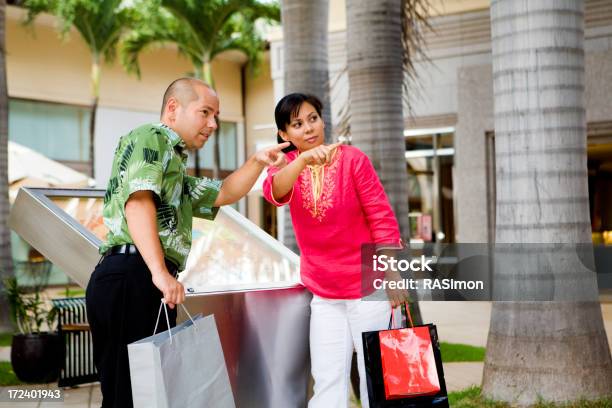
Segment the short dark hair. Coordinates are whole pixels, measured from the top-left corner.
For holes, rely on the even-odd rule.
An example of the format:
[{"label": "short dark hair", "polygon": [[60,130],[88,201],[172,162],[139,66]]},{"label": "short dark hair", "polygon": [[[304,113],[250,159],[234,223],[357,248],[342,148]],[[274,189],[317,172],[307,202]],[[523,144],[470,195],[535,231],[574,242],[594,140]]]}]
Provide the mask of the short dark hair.
[{"label": "short dark hair", "polygon": [[[303,103],[307,102],[314,107],[318,115],[322,116],[323,103],[315,96],[310,94],[296,93],[292,93],[283,97],[277,104],[275,110],[275,120],[278,131],[282,130],[285,131],[288,124],[290,124],[292,118],[298,115],[300,109]],[[286,153],[297,149],[292,143],[291,145],[282,151]],[[279,144],[284,142],[284,141],[277,132],[277,140]]]}]

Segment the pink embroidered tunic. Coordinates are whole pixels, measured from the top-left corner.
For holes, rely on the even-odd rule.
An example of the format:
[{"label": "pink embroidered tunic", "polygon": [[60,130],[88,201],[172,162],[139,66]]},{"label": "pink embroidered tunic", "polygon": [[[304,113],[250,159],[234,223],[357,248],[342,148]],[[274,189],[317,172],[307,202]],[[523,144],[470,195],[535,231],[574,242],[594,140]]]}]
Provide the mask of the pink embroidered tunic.
[{"label": "pink embroidered tunic", "polygon": [[[398,224],[383,188],[368,157],[358,149],[352,146],[341,145],[336,151],[331,163],[324,167],[321,193],[318,200],[314,201],[311,169],[307,168],[302,171],[292,189],[285,197],[273,198],[272,189],[273,176],[281,169],[270,167],[263,188],[265,199],[276,206],[289,205],[297,242],[301,252],[300,266],[302,283],[313,293],[322,297],[336,299],[354,299],[362,297],[361,278],[361,244],[369,243],[399,247],[401,242]],[[286,158],[289,163],[298,156],[297,151],[291,151]]]}]

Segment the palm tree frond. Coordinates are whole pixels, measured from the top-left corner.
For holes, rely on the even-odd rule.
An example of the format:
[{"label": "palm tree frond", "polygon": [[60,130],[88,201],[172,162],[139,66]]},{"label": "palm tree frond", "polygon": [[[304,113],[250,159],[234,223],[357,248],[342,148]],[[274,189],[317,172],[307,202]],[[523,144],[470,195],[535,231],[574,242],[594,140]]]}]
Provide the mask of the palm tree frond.
[{"label": "palm tree frond", "polygon": [[235,15],[224,27],[212,52],[212,57],[229,50],[236,50],[245,54],[250,63],[251,69],[256,71],[259,65],[261,59],[260,52],[263,48],[265,44],[264,40],[260,38],[255,29],[254,23],[246,19],[239,15]]},{"label": "palm tree frond", "polygon": [[188,29],[191,33],[192,40],[197,42],[199,48],[205,48],[205,44],[210,42],[210,38],[214,36],[215,21],[219,18],[217,11],[216,2],[210,2],[204,6],[191,0],[161,0],[161,5],[186,26],[182,29]]},{"label": "palm tree frond", "polygon": [[178,45],[179,52],[192,60],[196,56],[201,58],[202,53],[202,49],[198,48],[196,43],[193,39],[191,30],[188,28],[171,13],[164,9],[151,9],[139,8],[138,13],[131,17],[133,29],[124,38],[120,47],[120,55],[122,64],[128,73],[135,73],[140,79],[140,68],[138,62],[138,55],[145,50],[155,46],[159,46],[173,43]]},{"label": "palm tree frond", "polygon": [[26,25],[30,25],[40,13],[51,13],[56,7],[57,1],[53,0],[27,0],[23,2],[23,5],[28,11],[25,22]]},{"label": "palm tree frond", "polygon": [[265,3],[255,2],[249,9],[257,18],[261,18],[270,21],[280,22],[281,16],[280,8],[278,3]]},{"label": "palm tree frond", "polygon": [[138,62],[138,55],[146,49],[150,47],[155,43],[162,43],[163,39],[156,35],[156,33],[152,31],[145,31],[141,30],[141,31],[130,33],[122,42],[120,48],[120,59],[122,64],[128,73],[135,74],[140,79],[141,75],[140,66]]},{"label": "palm tree frond", "polygon": [[140,0],[134,7],[140,15],[135,20],[132,31],[125,38],[121,46],[121,56],[122,62],[127,71],[141,75],[138,63],[138,54],[154,43],[175,43],[180,53],[188,58],[192,63],[196,72],[201,74],[204,65],[210,63],[216,55],[224,51],[235,50],[243,52],[251,63],[250,67],[255,72],[261,59],[259,52],[264,48],[265,44],[254,23],[261,19],[277,21],[281,18],[278,3],[265,3],[255,0],[212,0],[203,5],[201,1],[191,0]]},{"label": "palm tree frond", "polygon": [[434,30],[429,22],[430,14],[432,7],[430,0],[402,0],[402,38],[403,54],[402,63],[405,79],[403,82],[403,96],[404,102],[408,108],[409,112],[412,112],[412,105],[413,95],[418,96],[422,87],[414,63],[417,58],[419,58],[426,62],[431,62],[426,52],[425,32]]}]

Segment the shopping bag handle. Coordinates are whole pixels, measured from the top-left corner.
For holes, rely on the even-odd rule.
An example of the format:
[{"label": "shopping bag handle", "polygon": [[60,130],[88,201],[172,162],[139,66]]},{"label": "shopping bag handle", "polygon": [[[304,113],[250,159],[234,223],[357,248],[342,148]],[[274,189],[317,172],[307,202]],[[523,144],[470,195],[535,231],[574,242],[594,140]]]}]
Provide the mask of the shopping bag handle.
[{"label": "shopping bag handle", "polygon": [[[400,313],[402,304],[405,308],[406,312],[406,314],[410,323],[410,327],[413,328],[414,326],[410,310],[409,303],[405,302],[399,305],[400,309]],[[394,307],[391,307],[391,310],[389,323],[388,328],[391,329],[393,328],[395,322],[394,315]]]},{"label": "shopping bag handle", "polygon": [[[162,298],[160,303],[160,307],[158,313],[155,326],[153,333],[155,336],[159,322],[159,321],[161,314],[162,307],[163,307],[167,324],[170,341],[172,344],[172,339],[171,328],[170,328],[168,315],[166,303],[165,299]],[[185,306],[181,303],[180,305],[183,309],[191,321],[195,330],[197,331],[197,327],[192,317]]]}]

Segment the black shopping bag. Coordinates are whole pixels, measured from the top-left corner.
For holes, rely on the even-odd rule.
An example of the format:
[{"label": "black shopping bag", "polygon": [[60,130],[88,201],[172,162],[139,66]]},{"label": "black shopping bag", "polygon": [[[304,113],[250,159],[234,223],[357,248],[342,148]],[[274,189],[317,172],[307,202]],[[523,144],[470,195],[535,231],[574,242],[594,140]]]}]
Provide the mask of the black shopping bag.
[{"label": "black shopping bag", "polygon": [[[440,391],[434,395],[391,399],[386,399],[382,364],[379,331],[364,332],[362,335],[367,386],[368,392],[369,404],[371,408],[406,408],[429,407],[449,407],[441,356],[436,326],[432,324],[413,327],[425,327],[429,329],[439,382],[440,387]],[[389,329],[391,329],[391,320],[390,318]]]}]

